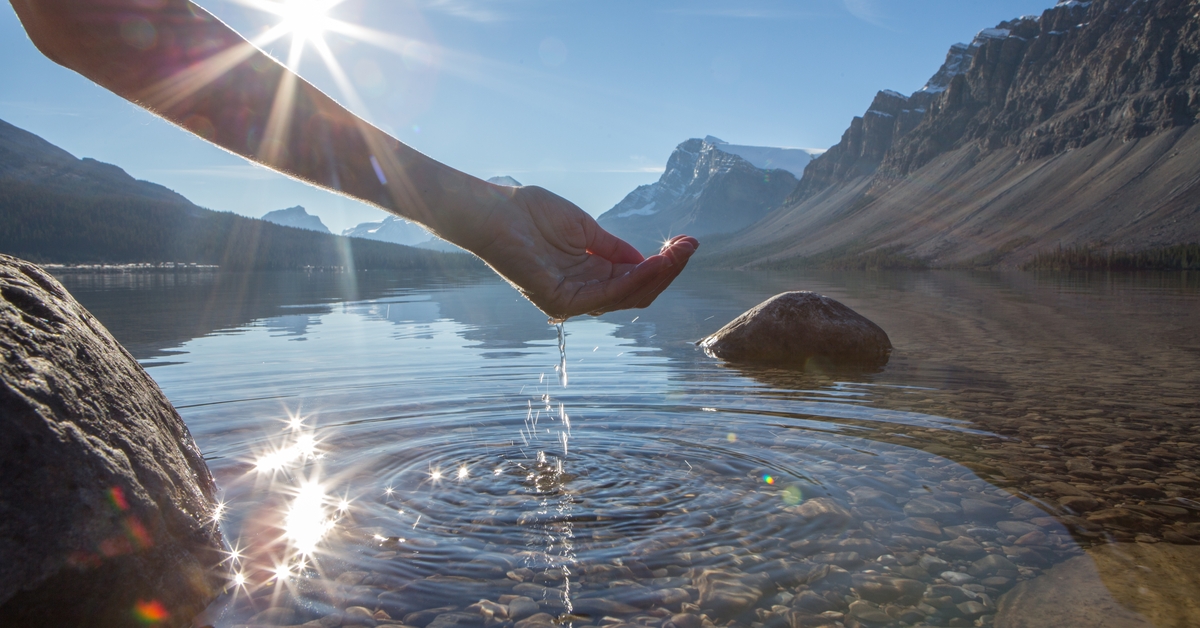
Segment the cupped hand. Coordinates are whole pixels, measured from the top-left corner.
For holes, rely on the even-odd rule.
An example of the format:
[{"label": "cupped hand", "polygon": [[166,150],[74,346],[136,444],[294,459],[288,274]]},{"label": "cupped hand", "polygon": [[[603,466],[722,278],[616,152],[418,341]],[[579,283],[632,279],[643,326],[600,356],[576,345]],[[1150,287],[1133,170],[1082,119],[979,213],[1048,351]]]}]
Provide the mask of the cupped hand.
[{"label": "cupped hand", "polygon": [[596,315],[615,310],[647,307],[678,276],[698,246],[698,241],[688,236],[677,236],[666,242],[658,254],[646,258],[629,244],[605,231],[592,217],[572,203],[542,188],[528,186],[517,188],[499,188],[494,205],[478,231],[483,236],[475,246],[467,246],[519,290],[536,306],[554,320],[563,320],[579,314]]}]

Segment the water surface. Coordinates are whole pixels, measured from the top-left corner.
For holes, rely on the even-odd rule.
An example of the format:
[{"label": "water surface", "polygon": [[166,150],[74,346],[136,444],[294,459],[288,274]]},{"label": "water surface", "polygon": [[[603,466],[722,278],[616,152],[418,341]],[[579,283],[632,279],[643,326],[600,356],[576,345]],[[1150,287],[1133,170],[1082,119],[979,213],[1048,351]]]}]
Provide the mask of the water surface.
[{"label": "water surface", "polygon": [[[1200,280],[1189,274],[1103,275],[928,273],[722,273],[689,271],[649,309],[567,321],[565,357],[553,326],[509,286],[488,275],[414,277],[391,273],[142,274],[62,276],[64,283],[142,362],[181,412],[224,492],[230,590],[209,612],[212,625],[380,622],[423,626],[674,625],[992,625],[1001,596],[1097,545],[1146,546],[1199,540]],[[813,289],[842,301],[885,328],[896,347],[888,367],[873,373],[733,367],[702,354],[692,343],[773,294],[792,289]],[[1151,587],[1181,586],[1153,577]]]}]

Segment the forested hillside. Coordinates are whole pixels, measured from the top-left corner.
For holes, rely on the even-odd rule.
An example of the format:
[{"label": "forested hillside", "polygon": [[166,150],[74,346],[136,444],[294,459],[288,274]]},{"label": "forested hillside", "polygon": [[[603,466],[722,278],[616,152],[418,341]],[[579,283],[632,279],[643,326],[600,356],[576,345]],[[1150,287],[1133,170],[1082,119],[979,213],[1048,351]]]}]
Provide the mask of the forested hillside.
[{"label": "forested hillside", "polygon": [[179,195],[153,183],[135,180],[118,167],[86,159],[80,160],[29,133],[0,121],[0,252],[42,263],[106,263],[173,262],[216,264],[225,269],[279,269],[313,267],[340,267],[362,269],[420,269],[482,267],[482,263],[469,255],[440,253],[388,243],[323,234],[201,208]]}]

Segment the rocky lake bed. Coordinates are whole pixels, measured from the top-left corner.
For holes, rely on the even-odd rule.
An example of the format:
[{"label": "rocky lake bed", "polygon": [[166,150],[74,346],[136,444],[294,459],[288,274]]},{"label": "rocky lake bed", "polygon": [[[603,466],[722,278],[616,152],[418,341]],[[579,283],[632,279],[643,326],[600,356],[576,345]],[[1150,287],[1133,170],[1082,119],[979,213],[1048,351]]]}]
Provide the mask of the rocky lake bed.
[{"label": "rocky lake bed", "polygon": [[[1197,581],[1184,566],[1200,559],[1200,398],[1200,327],[1193,318],[1200,287],[1186,275],[1107,279],[959,273],[713,274],[691,283],[686,276],[649,311],[567,323],[567,354],[560,357],[554,336],[497,282],[476,280],[409,286],[402,280],[360,278],[351,298],[330,278],[276,278],[252,291],[277,296],[248,313],[208,312],[225,323],[169,345],[104,320],[135,306],[144,316],[193,298],[210,302],[223,289],[203,282],[113,293],[111,282],[77,296],[140,357],[188,423],[225,494],[224,530],[232,548],[227,593],[198,620],[216,626],[676,626],[1035,626],[1054,617],[1057,625],[1185,626],[1195,622]],[[885,329],[894,346],[890,362],[878,372],[844,372],[729,364],[708,357],[692,344],[770,294],[801,288],[833,296]],[[301,497],[319,483],[309,551],[297,551]]]}]

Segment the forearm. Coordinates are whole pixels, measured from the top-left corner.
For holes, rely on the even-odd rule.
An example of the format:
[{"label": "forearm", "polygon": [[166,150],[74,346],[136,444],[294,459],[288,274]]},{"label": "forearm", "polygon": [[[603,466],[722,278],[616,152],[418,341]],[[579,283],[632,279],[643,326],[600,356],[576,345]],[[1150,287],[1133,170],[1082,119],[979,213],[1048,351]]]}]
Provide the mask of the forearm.
[{"label": "forearm", "polygon": [[119,95],[232,152],[305,181],[363,200],[425,225],[442,236],[472,250],[482,245],[475,226],[486,220],[489,199],[497,188],[434,161],[373,127],[269,57],[204,10],[185,0],[168,0],[157,6],[137,0],[10,0],[34,43],[51,59],[78,72]]}]

